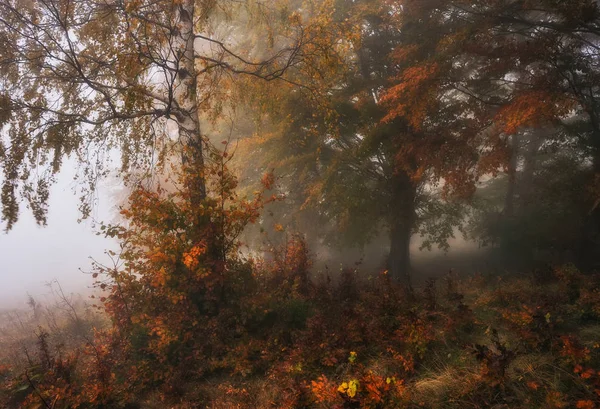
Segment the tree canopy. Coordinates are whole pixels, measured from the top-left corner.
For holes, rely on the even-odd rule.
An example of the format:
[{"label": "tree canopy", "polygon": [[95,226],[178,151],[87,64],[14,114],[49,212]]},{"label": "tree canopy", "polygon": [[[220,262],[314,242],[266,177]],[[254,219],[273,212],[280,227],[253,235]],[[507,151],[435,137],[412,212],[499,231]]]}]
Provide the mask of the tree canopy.
[{"label": "tree canopy", "polygon": [[[74,156],[83,166],[82,176],[89,192],[94,190],[97,179],[107,171],[106,162],[112,150],[120,152],[123,172],[136,167],[155,165],[168,150],[178,146],[184,162],[202,170],[204,141],[200,125],[199,113],[217,109],[228,93],[221,80],[224,75],[243,74],[269,81],[284,77],[291,68],[302,69],[310,53],[314,53],[315,33],[299,14],[254,2],[168,1],[81,1],[49,0],[25,2],[4,0],[0,4],[0,67],[3,78],[0,87],[0,116],[3,135],[0,146],[1,165],[3,170],[2,213],[8,230],[18,218],[20,198],[27,199],[38,222],[44,223],[49,187],[65,156]],[[260,55],[249,50],[234,52],[237,39],[226,26],[236,26],[228,20],[233,16],[249,18],[269,33],[269,40],[259,45]],[[201,176],[190,185],[200,199],[206,194]],[[90,203],[83,201],[85,214]]]},{"label": "tree canopy", "polygon": [[[506,174],[508,183],[501,214],[506,221],[519,210],[519,177],[533,178],[537,155],[573,143],[584,166],[587,187],[580,200],[589,209],[582,233],[586,256],[592,260],[598,231],[597,179],[599,156],[597,105],[597,5],[587,0],[579,0],[569,6],[551,1],[518,2],[510,0],[451,1],[300,1],[265,3],[249,1],[88,1],[44,0],[21,3],[3,0],[0,5],[2,31],[0,105],[3,220],[9,230],[18,218],[20,200],[26,199],[39,223],[44,223],[50,185],[66,156],[76,157],[82,165],[85,193],[93,190],[113,152],[120,152],[123,177],[133,169],[157,167],[175,154],[188,174],[183,183],[197,206],[207,197],[205,160],[211,160],[214,140],[224,140],[224,122],[232,122],[232,135],[242,136],[238,168],[246,186],[256,184],[265,170],[275,170],[289,201],[279,203],[274,227],[289,222],[324,243],[345,241],[364,246],[378,236],[389,236],[388,267],[394,277],[409,282],[411,237],[417,233],[425,237],[425,248],[437,242],[442,248],[473,211],[467,206],[482,181]],[[537,143],[529,144],[530,135],[538,132]],[[89,211],[89,203],[83,198],[83,211]]]}]

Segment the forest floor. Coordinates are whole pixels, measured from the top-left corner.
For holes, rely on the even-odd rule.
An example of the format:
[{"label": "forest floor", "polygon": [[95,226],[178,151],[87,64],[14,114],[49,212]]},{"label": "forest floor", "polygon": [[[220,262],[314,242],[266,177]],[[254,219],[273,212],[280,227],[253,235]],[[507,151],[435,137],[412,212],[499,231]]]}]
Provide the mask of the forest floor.
[{"label": "forest floor", "polygon": [[[295,324],[301,334],[296,333],[279,360],[258,373],[208,378],[204,381],[184,385],[179,396],[168,401],[173,407],[188,408],[203,407],[215,409],[236,408],[382,408],[570,408],[587,409],[600,408],[600,297],[599,276],[582,274],[570,265],[559,268],[503,277],[476,275],[460,279],[452,274],[429,280],[415,290],[414,298],[409,302],[375,290],[369,284],[348,280],[327,296],[333,305],[313,305],[314,310]],[[148,408],[164,408],[165,402],[156,394],[149,397],[142,406]],[[294,305],[295,313],[301,314],[306,305]],[[323,334],[310,333],[318,328]],[[332,322],[326,317],[337,316]],[[322,319],[329,323],[322,327]]]},{"label": "forest floor", "polygon": [[304,409],[467,408],[559,408],[592,409],[600,407],[600,276],[581,273],[571,265],[519,275],[476,275],[460,278],[451,273],[436,279],[429,279],[410,296],[391,284],[385,274],[365,280],[358,279],[352,272],[345,272],[337,283],[311,284],[310,295],[270,294],[270,302],[277,302],[275,318],[232,343],[221,361],[209,362],[210,369],[193,379],[173,376],[171,381],[141,393],[125,404],[81,405],[90,408],[122,407],[155,409],[170,408],[251,409],[275,408]]}]

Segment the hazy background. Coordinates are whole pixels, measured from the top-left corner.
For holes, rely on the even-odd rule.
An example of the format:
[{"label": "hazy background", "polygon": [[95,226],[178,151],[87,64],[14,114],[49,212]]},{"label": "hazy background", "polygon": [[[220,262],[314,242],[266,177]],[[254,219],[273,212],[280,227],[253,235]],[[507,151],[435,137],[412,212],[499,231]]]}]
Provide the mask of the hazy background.
[{"label": "hazy background", "polygon": [[[90,218],[79,222],[78,197],[73,191],[75,170],[73,163],[68,163],[59,175],[57,184],[52,188],[49,206],[48,223],[46,227],[38,226],[23,202],[21,209],[21,215],[15,227],[8,233],[0,232],[0,309],[24,307],[29,293],[41,302],[51,292],[46,284],[57,279],[65,291],[86,295],[91,289],[93,281],[89,273],[91,264],[90,256],[99,261],[106,260],[104,251],[117,246],[115,242],[96,234],[95,222],[110,222],[118,217],[117,207],[123,196],[123,189],[113,180],[106,180],[100,184],[97,196],[97,202]],[[481,270],[485,261],[474,256],[481,253],[474,242],[465,242],[458,233],[450,242],[452,249],[448,254],[436,249],[432,252],[418,250],[421,243],[420,237],[413,237],[411,248],[415,278],[440,275],[451,267],[464,271]],[[372,273],[381,269],[387,251],[386,244],[376,241],[363,250],[357,249],[341,251],[334,249],[320,248],[312,243],[311,254],[316,259],[326,260],[314,266],[321,271],[325,265],[334,273],[342,264],[352,267],[356,261],[365,259],[361,269]]]},{"label": "hazy background", "polygon": [[66,163],[51,193],[49,207],[48,226],[42,227],[37,225],[23,202],[21,206],[21,216],[12,231],[5,233],[3,224],[0,236],[0,308],[19,307],[25,302],[28,293],[42,300],[49,291],[45,283],[55,279],[60,282],[65,291],[83,293],[90,288],[93,281],[90,275],[79,270],[89,271],[91,263],[90,256],[103,261],[104,251],[115,244],[110,240],[95,234],[94,221],[108,221],[115,218],[116,210],[110,193],[114,188],[106,182],[100,186],[97,203],[90,218],[79,223],[78,198],[73,192],[75,171],[73,163]]}]

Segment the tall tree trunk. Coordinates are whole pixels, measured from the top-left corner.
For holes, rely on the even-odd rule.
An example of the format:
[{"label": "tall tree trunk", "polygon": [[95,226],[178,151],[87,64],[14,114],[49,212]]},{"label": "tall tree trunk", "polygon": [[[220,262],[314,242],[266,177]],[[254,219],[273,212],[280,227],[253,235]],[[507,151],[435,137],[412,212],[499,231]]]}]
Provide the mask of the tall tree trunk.
[{"label": "tall tree trunk", "polygon": [[589,104],[587,111],[588,116],[590,120],[590,124],[592,129],[591,136],[591,144],[593,151],[593,170],[595,174],[600,174],[600,120],[597,113],[597,104],[594,98],[592,98]]},{"label": "tall tree trunk", "polygon": [[[583,222],[579,257],[582,268],[589,270],[598,268],[600,244],[600,206],[598,202],[600,198],[596,197],[592,197],[590,201],[590,208]],[[595,184],[595,178],[600,176],[600,121],[597,116],[595,109],[590,109],[588,113],[590,118],[590,123],[592,127],[592,140],[593,156],[592,160],[593,172],[590,182]]]},{"label": "tall tree trunk", "polygon": [[179,33],[174,42],[173,51],[178,62],[177,67],[176,82],[178,86],[175,88],[174,97],[177,104],[177,119],[179,127],[179,136],[183,146],[182,157],[182,163],[185,169],[187,183],[186,183],[191,202],[194,207],[198,206],[206,196],[206,191],[204,169],[203,142],[200,126],[197,98],[197,72],[195,66],[195,32],[194,28],[195,0],[182,0],[176,7],[175,13],[177,26]]},{"label": "tall tree trunk", "polygon": [[519,141],[514,134],[511,138],[509,146],[510,150],[510,156],[507,173],[508,175],[508,185],[505,198],[504,213],[505,218],[511,218],[514,216],[514,212],[517,177],[517,169],[519,150]]},{"label": "tall tree trunk", "polygon": [[[513,227],[517,192],[517,169],[519,154],[520,142],[515,135],[511,135],[508,147],[510,154],[507,171],[508,183],[504,200],[504,207],[500,219],[500,248],[507,261],[507,267],[516,268],[524,263],[528,249],[515,245],[519,238],[515,236],[515,231]],[[518,250],[518,254],[516,254],[515,250]]]},{"label": "tall tree trunk", "polygon": [[526,148],[523,153],[523,160],[524,158],[522,175],[518,184],[518,191],[519,195],[522,199],[522,203],[526,206],[530,206],[531,204],[533,190],[534,176],[536,169],[539,149],[544,138],[543,134],[545,130],[544,129],[532,132],[528,141]]},{"label": "tall tree trunk", "polygon": [[404,174],[394,176],[391,188],[392,196],[389,210],[390,212],[390,250],[388,262],[390,275],[394,281],[401,283],[411,290],[410,257],[410,246],[411,238],[416,216],[415,213],[415,202],[416,190],[408,175]]}]

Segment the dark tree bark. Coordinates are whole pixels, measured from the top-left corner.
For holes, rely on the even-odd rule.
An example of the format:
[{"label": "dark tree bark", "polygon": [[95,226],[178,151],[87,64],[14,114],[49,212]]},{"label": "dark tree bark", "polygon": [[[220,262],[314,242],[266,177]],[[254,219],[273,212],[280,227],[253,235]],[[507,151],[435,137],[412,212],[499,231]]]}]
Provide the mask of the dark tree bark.
[{"label": "dark tree bark", "polygon": [[[600,198],[592,198],[593,201],[588,212],[583,221],[580,250],[579,256],[581,268],[588,270],[598,269],[600,266],[600,207],[599,202]],[[600,122],[597,117],[595,109],[590,109],[588,113],[592,130],[592,140],[593,156],[592,161],[593,171],[592,178],[600,176]],[[591,183],[595,182],[591,179]]]},{"label": "dark tree bark", "polygon": [[509,147],[510,149],[510,158],[507,171],[508,179],[508,185],[505,198],[504,211],[504,217],[507,219],[514,217],[515,199],[517,191],[516,187],[517,181],[517,169],[519,153],[519,141],[514,134],[511,138]]},{"label": "dark tree bark", "polygon": [[534,176],[536,171],[540,146],[544,138],[544,130],[533,131],[530,137],[525,148],[523,150],[523,168],[518,187],[519,197],[521,198],[520,202],[524,205],[527,206],[531,205],[534,182]]},{"label": "dark tree bark", "polygon": [[391,202],[389,207],[390,215],[390,250],[388,262],[390,275],[393,280],[404,285],[410,290],[412,284],[410,271],[411,267],[410,256],[410,244],[416,217],[415,210],[415,202],[416,190],[409,177],[405,174],[395,175],[392,181],[391,192],[392,190]]}]

